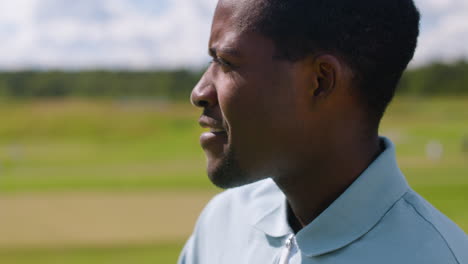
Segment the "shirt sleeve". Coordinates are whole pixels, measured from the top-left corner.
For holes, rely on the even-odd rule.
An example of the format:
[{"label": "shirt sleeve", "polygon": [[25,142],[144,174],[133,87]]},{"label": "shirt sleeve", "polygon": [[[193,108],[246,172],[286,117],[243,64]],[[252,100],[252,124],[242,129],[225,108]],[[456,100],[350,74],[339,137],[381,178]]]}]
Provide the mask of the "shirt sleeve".
[{"label": "shirt sleeve", "polygon": [[194,230],[192,234],[186,243],[180,255],[177,264],[207,264],[206,248],[209,243],[208,241],[213,239],[212,230],[213,232],[213,219],[217,219],[216,222],[221,221],[217,215],[220,215],[217,213],[219,206],[217,205],[224,202],[220,199],[221,195],[216,195],[205,207],[202,211],[195,225]]},{"label": "shirt sleeve", "polygon": [[195,257],[196,253],[194,250],[194,236],[192,235],[188,240],[185,245],[179,257],[177,264],[196,264],[199,262],[197,262]]}]

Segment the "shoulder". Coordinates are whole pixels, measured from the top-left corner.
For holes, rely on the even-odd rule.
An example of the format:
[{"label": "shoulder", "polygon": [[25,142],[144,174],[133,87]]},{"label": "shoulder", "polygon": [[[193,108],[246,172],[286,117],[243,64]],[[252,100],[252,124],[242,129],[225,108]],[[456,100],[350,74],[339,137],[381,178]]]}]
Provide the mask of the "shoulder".
[{"label": "shoulder", "polygon": [[242,203],[248,201],[256,200],[261,199],[267,199],[274,198],[281,194],[281,192],[276,185],[271,179],[266,179],[254,183],[235,188],[229,189],[215,196],[209,204],[208,206],[215,206],[221,203]]},{"label": "shoulder", "polygon": [[200,217],[199,221],[207,221],[212,222],[219,221],[211,217],[217,216],[221,218],[228,218],[234,215],[238,215],[242,214],[251,215],[268,209],[273,206],[280,203],[284,197],[284,196],[273,181],[268,179],[240,187],[227,190],[217,195],[207,204]]},{"label": "shoulder", "polygon": [[[222,259],[224,254],[231,252],[235,249],[239,250],[245,247],[249,242],[249,236],[253,230],[251,221],[260,215],[262,210],[268,210],[275,205],[276,202],[281,200],[282,194],[276,186],[271,180],[264,180],[259,182],[241,187],[228,190],[216,195],[206,206],[199,217],[192,235],[184,250],[179,263],[220,263],[219,259]],[[184,261],[189,258],[192,262]]]},{"label": "shoulder", "polygon": [[421,223],[418,229],[422,233],[424,233],[433,238],[433,239],[440,248],[446,248],[456,261],[455,263],[468,263],[468,236],[452,221],[414,191],[410,191],[403,197],[402,202],[408,207],[408,211],[412,211],[415,218],[419,219],[418,223]]},{"label": "shoulder", "polygon": [[216,230],[217,234],[232,232],[240,232],[252,226],[252,222],[267,211],[271,210],[279,206],[284,199],[284,195],[282,193],[271,179],[267,179],[251,184],[240,187],[227,190],[215,196],[206,206],[200,215],[196,227],[196,234],[199,236],[211,236],[212,231]]},{"label": "shoulder", "polygon": [[398,252],[398,254],[393,253],[387,258],[401,261],[410,261],[407,263],[439,263],[462,264],[468,263],[468,239],[465,233],[454,223],[415,192],[410,189],[401,199],[397,201],[381,220],[369,233],[365,235],[361,241],[369,243],[369,247],[386,252]]}]

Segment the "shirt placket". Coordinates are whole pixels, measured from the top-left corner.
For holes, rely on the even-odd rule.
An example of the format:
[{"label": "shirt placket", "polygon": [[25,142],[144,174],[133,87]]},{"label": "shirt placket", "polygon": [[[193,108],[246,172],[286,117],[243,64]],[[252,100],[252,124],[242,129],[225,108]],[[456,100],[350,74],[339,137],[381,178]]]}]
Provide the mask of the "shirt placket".
[{"label": "shirt placket", "polygon": [[295,235],[293,234],[288,237],[282,250],[278,264],[289,264],[291,259],[298,251],[297,243],[296,242]]}]

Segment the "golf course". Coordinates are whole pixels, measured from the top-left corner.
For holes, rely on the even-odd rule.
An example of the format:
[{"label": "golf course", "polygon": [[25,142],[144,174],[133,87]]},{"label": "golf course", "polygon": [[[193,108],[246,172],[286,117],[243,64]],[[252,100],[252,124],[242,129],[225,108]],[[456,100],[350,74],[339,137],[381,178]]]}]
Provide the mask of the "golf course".
[{"label": "golf course", "polygon": [[[197,140],[203,129],[196,123],[201,112],[188,103],[176,103],[163,100],[153,100],[121,98],[107,99],[34,99],[0,101],[0,241],[0,264],[46,264],[59,263],[74,264],[175,263],[179,253],[189,235],[202,208],[213,196],[222,191],[212,186],[205,174],[205,158]],[[380,134],[393,140],[396,145],[398,162],[412,187],[467,232],[468,228],[468,97],[443,96],[423,97],[398,96],[392,103],[381,126]]]}]

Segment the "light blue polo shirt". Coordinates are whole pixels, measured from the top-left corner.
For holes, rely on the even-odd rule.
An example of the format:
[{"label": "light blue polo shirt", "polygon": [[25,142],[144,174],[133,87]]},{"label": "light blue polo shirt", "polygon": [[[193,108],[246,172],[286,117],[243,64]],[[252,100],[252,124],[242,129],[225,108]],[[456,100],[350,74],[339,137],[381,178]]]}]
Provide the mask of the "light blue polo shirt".
[{"label": "light blue polo shirt", "polygon": [[214,198],[206,207],[199,218],[194,231],[187,243],[179,259],[179,264],[256,264],[279,263],[306,264],[310,263],[335,264],[468,264],[468,236],[450,220],[431,205],[409,187],[396,162],[394,145],[387,139],[383,138],[386,149],[351,186],[318,217],[295,235],[287,223],[287,205],[285,196],[270,179],[226,191]]}]

